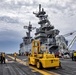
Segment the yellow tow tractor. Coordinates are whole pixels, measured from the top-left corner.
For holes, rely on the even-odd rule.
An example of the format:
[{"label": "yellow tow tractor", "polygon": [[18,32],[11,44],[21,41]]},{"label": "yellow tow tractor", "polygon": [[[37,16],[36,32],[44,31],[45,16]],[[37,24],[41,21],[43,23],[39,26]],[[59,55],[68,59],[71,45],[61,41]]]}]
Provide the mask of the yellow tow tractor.
[{"label": "yellow tow tractor", "polygon": [[[41,47],[40,45],[40,41],[36,40],[35,39],[32,43],[32,51],[31,49],[32,52],[31,53],[28,57],[29,66],[30,65],[35,65],[38,69],[45,68],[58,67],[60,67],[60,62],[59,58],[55,58],[54,54],[49,54],[48,51],[47,47]],[[41,51],[41,49],[42,49],[42,50]]]},{"label": "yellow tow tractor", "polygon": [[72,54],[72,61],[76,61],[76,52],[75,50]]}]

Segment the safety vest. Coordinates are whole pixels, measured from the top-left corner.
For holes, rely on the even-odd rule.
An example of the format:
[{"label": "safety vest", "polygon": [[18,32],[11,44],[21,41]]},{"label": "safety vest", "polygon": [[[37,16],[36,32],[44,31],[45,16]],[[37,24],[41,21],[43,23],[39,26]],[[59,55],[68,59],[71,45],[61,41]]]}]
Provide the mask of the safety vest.
[{"label": "safety vest", "polygon": [[5,57],[5,55],[6,54],[2,53],[2,57]]},{"label": "safety vest", "polygon": [[16,53],[15,52],[14,57],[16,57]]},{"label": "safety vest", "polygon": [[74,56],[76,56],[76,52],[74,52]]}]

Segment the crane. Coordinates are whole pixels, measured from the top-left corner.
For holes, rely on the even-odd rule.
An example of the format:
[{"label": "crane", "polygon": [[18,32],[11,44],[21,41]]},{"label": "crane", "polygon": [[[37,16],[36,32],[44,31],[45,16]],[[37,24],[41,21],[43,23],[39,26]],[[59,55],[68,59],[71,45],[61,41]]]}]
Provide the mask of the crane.
[{"label": "crane", "polygon": [[69,50],[71,48],[76,40],[76,36],[75,36],[69,45],[68,48]]},{"label": "crane", "polygon": [[[73,31],[64,35],[58,37],[61,37],[61,39],[59,38],[60,41],[57,43],[59,43],[59,47],[62,49],[60,49],[62,53],[64,49],[65,50],[67,51],[65,52],[69,51],[69,50],[72,46],[74,43],[76,39],[76,35],[69,45],[67,45],[67,40],[64,38],[74,34],[76,31]],[[62,39],[63,39],[63,40],[62,41]]]},{"label": "crane", "polygon": [[76,31],[75,31],[62,35],[65,37],[67,37],[74,34]]},{"label": "crane", "polygon": [[[72,41],[71,41],[67,48],[70,49],[72,47],[76,40],[76,36],[75,35]],[[74,34],[76,31],[75,31],[68,33],[62,36],[67,37]]]}]

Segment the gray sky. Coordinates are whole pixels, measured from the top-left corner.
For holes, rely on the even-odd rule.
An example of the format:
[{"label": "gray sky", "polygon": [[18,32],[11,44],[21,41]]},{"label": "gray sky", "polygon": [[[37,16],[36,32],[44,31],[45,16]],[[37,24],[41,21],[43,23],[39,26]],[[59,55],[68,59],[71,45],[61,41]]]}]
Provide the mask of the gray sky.
[{"label": "gray sky", "polygon": [[[13,52],[17,51],[17,53],[19,49],[19,45],[22,41],[22,37],[25,36],[26,32],[25,28],[24,30],[23,27],[25,25],[27,25],[27,27],[30,20],[32,24],[35,27],[39,27],[39,26],[37,22],[38,22],[38,20],[33,13],[33,11],[37,12],[38,10],[38,5],[41,4],[42,4],[42,6],[45,10],[49,17],[47,18],[50,20],[51,24],[55,26],[55,29],[59,29],[60,31],[60,35],[64,35],[65,34],[76,30],[76,0],[0,0],[0,51],[3,51],[9,53],[9,52]],[[75,35],[74,33],[74,35],[67,37],[67,40],[71,41]],[[32,34],[34,38],[35,29]],[[73,49],[76,49],[75,45],[74,44]]]}]

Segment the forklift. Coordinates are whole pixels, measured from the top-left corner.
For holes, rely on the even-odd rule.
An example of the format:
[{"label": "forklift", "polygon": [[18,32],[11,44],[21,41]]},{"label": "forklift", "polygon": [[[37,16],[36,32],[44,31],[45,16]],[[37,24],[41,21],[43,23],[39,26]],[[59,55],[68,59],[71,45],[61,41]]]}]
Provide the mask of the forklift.
[{"label": "forklift", "polygon": [[47,47],[41,46],[40,45],[40,41],[36,40],[33,40],[32,43],[32,50],[30,51],[32,51],[30,55],[28,57],[28,61],[29,65],[35,65],[38,69],[45,68],[58,67],[62,66],[61,65],[59,58],[56,58],[54,54],[50,54],[48,51]]}]

